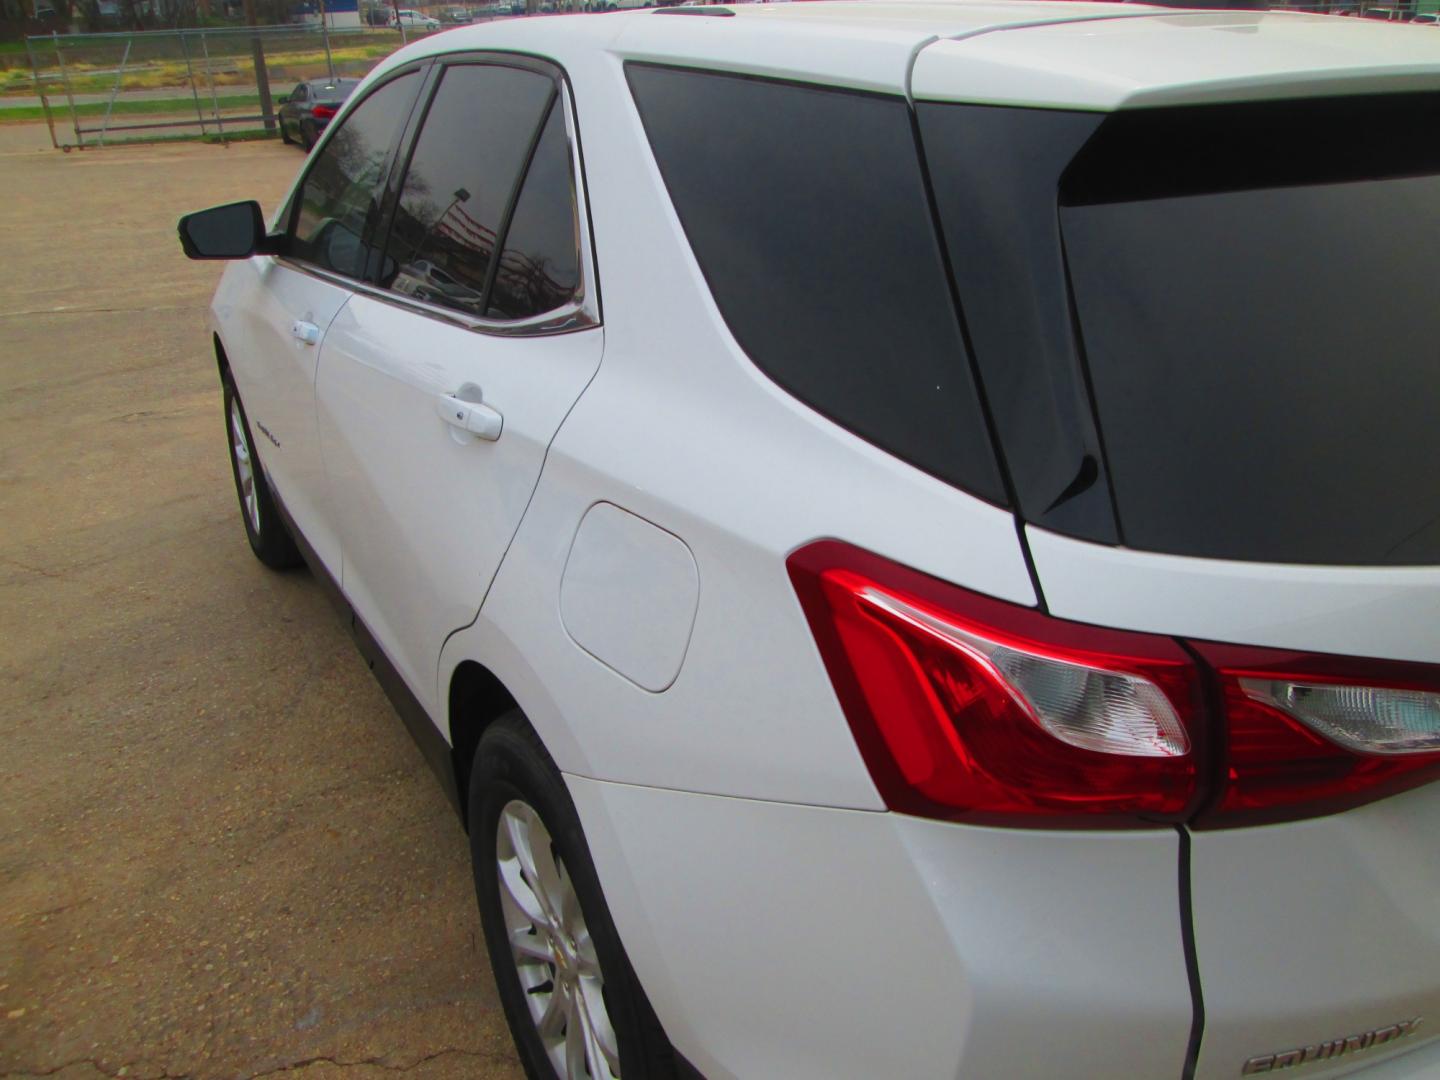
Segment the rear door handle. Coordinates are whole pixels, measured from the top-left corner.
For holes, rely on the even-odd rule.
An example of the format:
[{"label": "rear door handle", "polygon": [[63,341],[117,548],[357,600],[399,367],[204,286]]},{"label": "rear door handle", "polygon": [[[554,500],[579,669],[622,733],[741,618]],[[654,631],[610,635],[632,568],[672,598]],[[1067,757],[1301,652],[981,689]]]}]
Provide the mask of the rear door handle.
[{"label": "rear door handle", "polygon": [[321,335],[320,328],[315,324],[307,321],[297,320],[292,325],[291,330],[292,336],[301,342],[308,345],[315,345],[319,340]]},{"label": "rear door handle", "polygon": [[495,441],[500,437],[503,425],[503,417],[497,410],[481,402],[464,400],[452,394],[442,394],[437,398],[436,405],[437,414],[446,422],[456,428],[489,441]]}]

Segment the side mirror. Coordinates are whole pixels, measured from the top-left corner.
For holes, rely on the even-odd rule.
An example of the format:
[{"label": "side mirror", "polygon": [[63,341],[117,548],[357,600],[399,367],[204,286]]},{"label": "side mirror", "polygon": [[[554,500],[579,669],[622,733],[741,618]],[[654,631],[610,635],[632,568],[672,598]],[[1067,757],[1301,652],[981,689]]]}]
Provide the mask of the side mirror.
[{"label": "side mirror", "polygon": [[275,97],[274,100],[276,104],[283,104],[288,103],[290,94],[280,94]]},{"label": "side mirror", "polygon": [[277,254],[280,248],[278,239],[266,236],[264,220],[258,202],[248,201],[219,206],[185,215],[178,222],[178,232],[184,254],[191,259],[244,259],[256,254]]}]

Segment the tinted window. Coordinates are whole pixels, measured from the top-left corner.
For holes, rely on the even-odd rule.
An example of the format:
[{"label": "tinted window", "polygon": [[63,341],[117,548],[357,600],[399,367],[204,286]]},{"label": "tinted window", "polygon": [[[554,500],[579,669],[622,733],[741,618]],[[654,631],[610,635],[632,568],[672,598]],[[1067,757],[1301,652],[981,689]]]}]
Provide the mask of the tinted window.
[{"label": "tinted window", "polygon": [[904,100],[715,74],[631,65],[627,73],[652,147],[687,237],[728,326],[752,360],[781,386],[846,427],[925,470],[999,503],[1003,492],[955,312],[921,174],[908,106]]},{"label": "tinted window", "polygon": [[314,100],[324,102],[331,103],[343,101],[353,89],[356,84],[355,80],[338,80],[333,83],[316,84],[313,88]]},{"label": "tinted window", "polygon": [[[1108,122],[1068,177],[1062,220],[1075,297],[1125,542],[1138,548],[1215,557],[1307,563],[1430,564],[1440,562],[1440,346],[1440,177],[1433,140],[1418,135],[1440,127],[1440,98],[1149,112],[1143,119]],[[1138,177],[1131,164],[1165,138],[1182,158]]]},{"label": "tinted window", "polygon": [[323,146],[307,174],[299,195],[290,250],[295,257],[350,276],[361,277],[365,263],[364,239],[367,223],[376,211],[384,180],[384,168],[388,155],[408,114],[420,76],[410,72],[382,86],[362,102]]},{"label": "tinted window", "polygon": [[531,162],[508,229],[488,305],[490,318],[519,319],[550,312],[571,300],[579,284],[579,239],[571,157],[561,102],[556,99]]},{"label": "tinted window", "polygon": [[541,123],[555,93],[552,80],[535,72],[508,67],[467,65],[449,68],[444,74],[425,119],[408,168],[386,248],[386,285],[399,292],[478,316],[485,314],[483,303],[497,237]]},{"label": "tinted window", "polygon": [[303,83],[298,85],[290,95],[290,101],[295,102],[302,102],[308,98],[308,90],[306,84]]}]

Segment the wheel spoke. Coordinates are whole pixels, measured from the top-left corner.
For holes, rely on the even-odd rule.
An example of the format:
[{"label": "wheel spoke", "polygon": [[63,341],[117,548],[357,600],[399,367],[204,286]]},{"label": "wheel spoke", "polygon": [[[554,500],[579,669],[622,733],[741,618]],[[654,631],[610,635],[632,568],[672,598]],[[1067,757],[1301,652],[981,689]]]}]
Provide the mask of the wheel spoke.
[{"label": "wheel spoke", "polygon": [[568,993],[558,981],[552,984],[552,989],[546,1002],[544,1011],[535,1023],[543,1042],[551,1042],[558,1039],[564,1031],[569,1011]]},{"label": "wheel spoke", "polygon": [[551,917],[553,926],[560,932],[565,932],[567,924],[564,913],[574,904],[567,901],[568,886],[564,881],[547,834],[542,844],[537,836],[532,852],[537,880],[537,895]]},{"label": "wheel spoke", "polygon": [[571,997],[567,1003],[565,1042],[567,1080],[586,1080],[587,1039],[582,1017],[583,1011],[575,997]]},{"label": "wheel spoke", "polygon": [[522,928],[511,932],[509,939],[513,954],[518,962],[532,963],[537,961],[548,964],[552,961],[551,943],[550,934],[546,928],[536,925],[531,932],[531,928]]},{"label": "wheel spoke", "polygon": [[[506,808],[503,815],[504,826],[515,858],[510,865],[517,871],[523,872],[523,881],[511,881],[511,874],[506,874],[507,884],[511,893],[532,921],[553,930],[559,926],[541,880],[541,874],[536,865],[536,848],[544,848],[548,861],[549,837],[533,811],[527,806],[516,803]],[[502,873],[508,869],[502,860]],[[527,893],[529,898],[522,898],[521,893]]]},{"label": "wheel spoke", "polygon": [[582,978],[577,987],[577,992],[584,1015],[587,1038],[587,1054],[591,1060],[591,1075],[605,1080],[610,1076],[620,1076],[620,1066],[617,1040],[604,1005],[602,988],[598,979],[594,980]]},{"label": "wheel spoke", "polygon": [[548,934],[550,930],[550,920],[530,886],[522,877],[522,867],[518,857],[499,861],[498,867],[501,881],[507,893],[531,923]]}]

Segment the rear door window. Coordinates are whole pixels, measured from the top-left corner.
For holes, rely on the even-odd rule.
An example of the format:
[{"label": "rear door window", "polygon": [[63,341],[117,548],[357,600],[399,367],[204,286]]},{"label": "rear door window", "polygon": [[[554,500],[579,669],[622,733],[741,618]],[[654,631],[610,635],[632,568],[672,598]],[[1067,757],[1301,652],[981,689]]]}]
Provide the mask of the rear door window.
[{"label": "rear door window", "polygon": [[445,69],[422,125],[403,183],[386,247],[382,284],[401,294],[478,317],[488,315],[485,300],[495,266],[495,253],[529,160],[558,95],[551,77],[525,68],[468,63]]},{"label": "rear door window", "polygon": [[950,290],[922,174],[909,109],[905,99],[708,72],[629,64],[628,79],[664,182],[717,306],[741,348],[774,381],[824,415],[887,451],[951,483],[998,503],[1005,496]]}]

